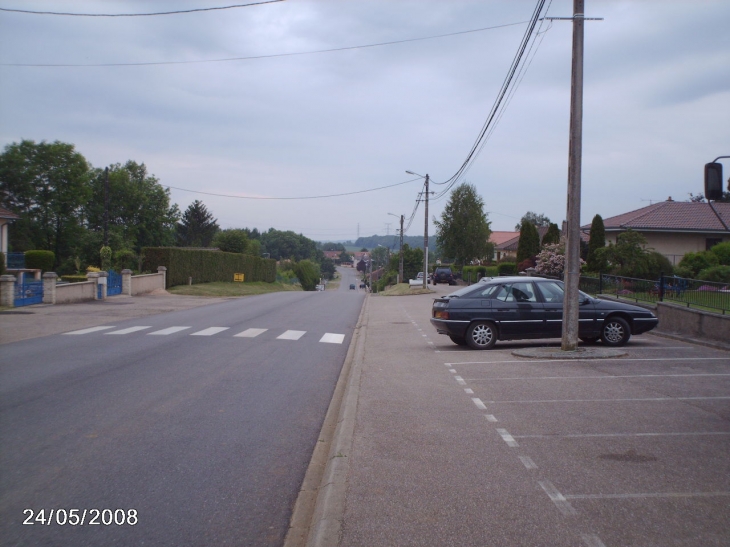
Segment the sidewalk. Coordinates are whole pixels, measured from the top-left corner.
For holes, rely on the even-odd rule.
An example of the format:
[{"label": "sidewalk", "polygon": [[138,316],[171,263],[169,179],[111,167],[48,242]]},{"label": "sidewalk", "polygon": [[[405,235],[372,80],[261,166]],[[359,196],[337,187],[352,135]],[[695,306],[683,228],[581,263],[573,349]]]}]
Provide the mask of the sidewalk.
[{"label": "sidewalk", "polygon": [[98,301],[58,305],[42,304],[18,308],[10,308],[0,312],[0,344],[8,343],[75,330],[102,324],[180,310],[222,302],[228,299],[174,295],[143,295],[132,297],[121,295],[108,298],[104,301]]}]

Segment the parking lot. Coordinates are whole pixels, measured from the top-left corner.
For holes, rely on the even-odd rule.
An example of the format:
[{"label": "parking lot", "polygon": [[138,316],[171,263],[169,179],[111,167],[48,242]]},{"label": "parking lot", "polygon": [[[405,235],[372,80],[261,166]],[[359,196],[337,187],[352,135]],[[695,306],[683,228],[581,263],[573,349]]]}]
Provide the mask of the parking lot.
[{"label": "parking lot", "polygon": [[[407,536],[400,537],[398,528],[374,523],[388,522],[379,509],[349,509],[351,524],[345,518],[345,538],[354,546],[383,535],[383,544],[396,540],[415,545],[420,533],[425,544],[483,545],[688,546],[729,545],[730,537],[730,354],[726,351],[647,334],[631,338],[624,358],[584,360],[528,359],[512,355],[514,349],[559,344],[559,340],[501,342],[491,351],[475,351],[452,344],[446,336],[438,335],[429,323],[430,297],[400,297],[397,307],[373,300],[379,314],[376,327],[405,330],[388,335],[408,347],[409,357],[389,366],[385,360],[366,365],[358,421],[379,423],[402,446],[415,448],[401,468],[384,441],[369,441],[376,429],[361,425],[354,458],[360,465],[388,467],[383,480],[369,478],[370,484],[358,484],[364,477],[356,468],[350,493],[359,499],[403,485],[419,499],[410,518],[407,504],[381,500],[382,507],[401,513],[400,520],[409,523]],[[433,512],[431,522],[419,522],[415,511]],[[357,525],[366,513],[371,523],[366,532]],[[429,500],[429,488],[414,486],[419,482],[430,482],[435,499]],[[381,336],[381,351],[388,352],[387,340]],[[407,414],[400,424],[396,414]]]}]

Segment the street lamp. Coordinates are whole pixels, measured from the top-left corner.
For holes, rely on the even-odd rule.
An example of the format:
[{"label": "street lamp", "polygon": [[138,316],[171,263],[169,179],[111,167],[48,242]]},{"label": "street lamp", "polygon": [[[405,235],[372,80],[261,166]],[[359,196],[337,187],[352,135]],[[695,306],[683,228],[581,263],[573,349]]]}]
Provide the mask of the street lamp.
[{"label": "street lamp", "polygon": [[427,290],[428,276],[428,207],[429,185],[429,175],[427,174],[424,176],[406,169],[406,173],[420,177],[425,179],[425,217],[424,240],[424,254],[423,277],[423,288]]},{"label": "street lamp", "polygon": [[395,216],[400,218],[400,239],[399,262],[399,275],[398,282],[400,283],[404,282],[403,275],[403,231],[404,215],[396,215],[391,213],[387,213],[388,215]]}]

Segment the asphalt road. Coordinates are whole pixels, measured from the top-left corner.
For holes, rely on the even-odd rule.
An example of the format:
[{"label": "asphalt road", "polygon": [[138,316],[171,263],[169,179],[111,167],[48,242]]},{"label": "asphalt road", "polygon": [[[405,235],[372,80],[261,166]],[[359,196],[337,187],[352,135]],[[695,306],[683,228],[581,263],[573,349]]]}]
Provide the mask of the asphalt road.
[{"label": "asphalt road", "polygon": [[0,538],[1,545],[282,545],[296,497],[332,395],[364,297],[362,290],[348,290],[353,271],[347,270],[339,289],[322,292],[288,292],[236,299],[209,306],[100,325],[104,329],[54,335],[2,345],[0,360]]}]

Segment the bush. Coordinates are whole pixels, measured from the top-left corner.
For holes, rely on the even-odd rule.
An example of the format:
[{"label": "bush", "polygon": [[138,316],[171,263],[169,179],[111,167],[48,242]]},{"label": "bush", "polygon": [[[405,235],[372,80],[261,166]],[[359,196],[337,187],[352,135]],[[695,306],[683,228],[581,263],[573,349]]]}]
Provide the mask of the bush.
[{"label": "bush", "polygon": [[55,254],[51,251],[37,250],[25,251],[25,267],[28,269],[40,269],[44,272],[50,272],[54,270]]},{"label": "bush", "polygon": [[674,274],[674,268],[668,258],[660,253],[655,251],[649,251],[647,258],[647,279],[658,279],[663,272],[665,276]]},{"label": "bush", "polygon": [[499,275],[498,268],[497,266],[488,266],[486,267],[485,268],[485,277],[496,277]]},{"label": "bush", "polygon": [[504,263],[498,264],[497,269],[498,275],[502,276],[517,275],[517,268],[515,263],[511,262],[502,262]]},{"label": "bush", "polygon": [[461,278],[467,281],[471,278],[471,282],[475,282],[482,277],[487,276],[487,267],[479,265],[477,266],[464,266],[462,269]]},{"label": "bush", "polygon": [[701,271],[711,267],[719,265],[719,259],[715,253],[708,251],[694,253],[690,252],[685,254],[679,263],[680,267],[691,272],[691,277],[696,277],[699,273]]},{"label": "bush", "polygon": [[320,270],[318,264],[306,259],[298,262],[294,265],[294,271],[296,274],[302,287],[306,291],[314,291],[320,279]]},{"label": "bush", "polygon": [[524,260],[517,264],[517,271],[520,272],[524,272],[526,269],[535,267],[536,263],[532,258],[528,258]]},{"label": "bush", "polygon": [[5,275],[5,253],[1,252],[0,253],[0,275]]},{"label": "bush", "polygon": [[88,278],[84,275],[64,275],[60,277],[61,280],[66,281],[71,283],[75,283],[88,281]]},{"label": "bush", "polygon": [[138,267],[138,257],[132,250],[124,249],[115,253],[114,260],[114,268],[118,273],[125,269],[134,270]]},{"label": "bush", "polygon": [[720,265],[730,265],[730,241],[726,241],[715,245],[709,251],[718,258]]},{"label": "bush", "polygon": [[703,270],[699,272],[697,279],[705,281],[709,281],[721,283],[730,283],[730,266],[726,265],[718,265]]},{"label": "bush", "polygon": [[145,247],[142,251],[144,257],[142,271],[157,271],[157,266],[165,266],[167,270],[166,280],[167,288],[174,286],[187,284],[189,276],[193,278],[193,283],[204,283],[216,281],[233,281],[234,273],[244,273],[246,282],[255,281],[274,282],[276,278],[276,261],[242,254],[208,250],[176,248],[172,247]]}]

